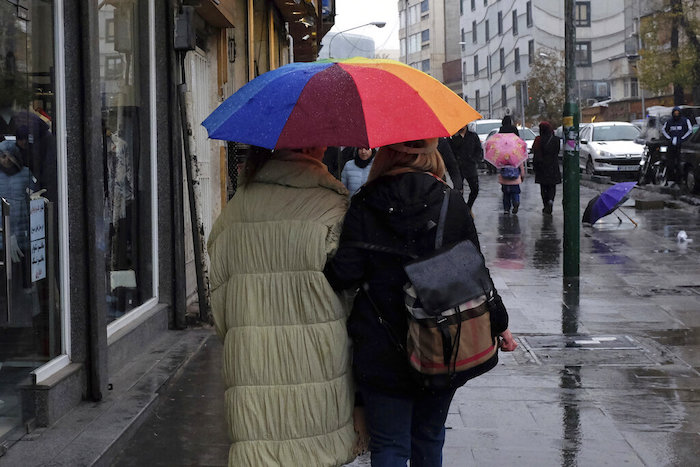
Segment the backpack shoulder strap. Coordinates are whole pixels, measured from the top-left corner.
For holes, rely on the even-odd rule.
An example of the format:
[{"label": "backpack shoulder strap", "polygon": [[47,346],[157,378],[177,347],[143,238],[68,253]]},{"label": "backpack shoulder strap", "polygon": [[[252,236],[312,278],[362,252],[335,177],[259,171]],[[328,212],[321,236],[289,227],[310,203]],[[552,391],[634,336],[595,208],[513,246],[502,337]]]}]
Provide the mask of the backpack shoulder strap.
[{"label": "backpack shoulder strap", "polygon": [[348,241],[350,242],[345,242],[341,245],[345,246],[379,252],[384,253],[408,257],[413,259],[417,259],[417,255],[401,250],[390,247],[370,243],[366,242],[356,241]]}]

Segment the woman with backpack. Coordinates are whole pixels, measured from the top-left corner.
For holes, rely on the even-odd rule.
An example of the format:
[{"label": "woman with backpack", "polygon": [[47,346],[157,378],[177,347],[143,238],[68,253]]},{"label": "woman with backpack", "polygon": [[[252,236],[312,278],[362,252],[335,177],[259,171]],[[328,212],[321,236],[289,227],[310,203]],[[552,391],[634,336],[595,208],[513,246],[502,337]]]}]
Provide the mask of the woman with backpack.
[{"label": "woman with backpack", "polygon": [[535,183],[540,184],[541,194],[543,205],[542,213],[551,214],[556,193],[556,185],[562,182],[562,180],[558,157],[560,150],[560,139],[555,135],[549,122],[544,121],[539,124],[540,133],[535,139],[532,146],[533,152],[533,169],[535,173]]},{"label": "woman with backpack", "polygon": [[503,167],[499,169],[498,177],[498,181],[502,188],[504,213],[508,215],[511,211],[511,204],[512,206],[512,213],[515,214],[518,212],[520,204],[520,194],[521,192],[520,185],[525,177],[526,172],[524,162],[517,167]]},{"label": "woman with backpack", "polygon": [[[402,252],[420,257],[435,251],[436,231],[440,229],[441,211],[445,211],[442,235],[445,246],[468,239],[479,249],[476,229],[462,195],[448,187],[443,180],[445,166],[437,150],[437,138],[395,144],[380,148],[375,158],[368,182],[353,198],[345,218],[337,252],[324,271],[332,287],[337,290],[362,288],[356,295],[347,328],[353,343],[353,371],[365,408],[365,415],[370,438],[371,463],[373,467],[405,466],[409,458],[413,467],[441,466],[445,433],[445,421],[456,387],[449,386],[439,390],[425,390],[417,378],[405,350],[409,325],[403,285],[409,280],[403,267],[406,260]],[[491,327],[492,338],[498,338],[502,350],[513,350],[517,345],[507,328],[507,315],[504,308],[498,323]],[[481,372],[489,370],[497,361],[497,352],[482,365]],[[399,253],[366,249],[367,244],[389,247]]]}]

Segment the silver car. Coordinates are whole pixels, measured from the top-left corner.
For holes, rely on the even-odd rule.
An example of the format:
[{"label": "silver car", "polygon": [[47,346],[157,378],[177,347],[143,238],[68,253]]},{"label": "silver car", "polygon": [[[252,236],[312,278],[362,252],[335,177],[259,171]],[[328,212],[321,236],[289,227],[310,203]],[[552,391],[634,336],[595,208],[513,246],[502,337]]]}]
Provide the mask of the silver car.
[{"label": "silver car", "polygon": [[633,124],[626,122],[596,122],[587,125],[580,131],[580,168],[588,174],[604,173],[608,174],[617,173],[625,173],[636,176],[638,172],[644,146],[635,142],[641,131]]}]

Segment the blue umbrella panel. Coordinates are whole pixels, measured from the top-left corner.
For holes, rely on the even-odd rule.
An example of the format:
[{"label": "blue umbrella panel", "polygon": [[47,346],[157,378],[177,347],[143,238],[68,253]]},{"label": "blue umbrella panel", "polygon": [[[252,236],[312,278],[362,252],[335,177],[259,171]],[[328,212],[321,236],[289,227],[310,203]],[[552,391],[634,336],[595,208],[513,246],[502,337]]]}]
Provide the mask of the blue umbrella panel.
[{"label": "blue umbrella panel", "polygon": [[582,222],[593,224],[601,218],[610,214],[621,206],[628,198],[628,193],[633,189],[637,182],[625,182],[618,183],[609,188],[589,201],[583,215]]}]

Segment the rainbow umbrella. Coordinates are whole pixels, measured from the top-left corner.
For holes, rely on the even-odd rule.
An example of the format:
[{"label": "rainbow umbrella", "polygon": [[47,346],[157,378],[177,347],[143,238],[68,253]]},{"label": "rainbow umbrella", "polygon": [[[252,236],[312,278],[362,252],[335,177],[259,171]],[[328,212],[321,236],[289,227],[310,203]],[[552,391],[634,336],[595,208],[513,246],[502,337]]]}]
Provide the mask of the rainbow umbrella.
[{"label": "rainbow umbrella", "polygon": [[489,138],[485,144],[485,154],[484,159],[496,167],[499,168],[506,166],[517,167],[527,159],[527,146],[524,140],[513,133],[496,133]]},{"label": "rainbow umbrella", "polygon": [[342,60],[331,59],[311,62],[289,64],[263,74],[249,82],[223,102],[202,123],[211,138],[250,144],[271,149],[334,146],[375,147],[411,140],[433,137],[450,136],[471,121],[481,118],[481,115],[443,84],[426,74],[396,60],[356,58]]}]

